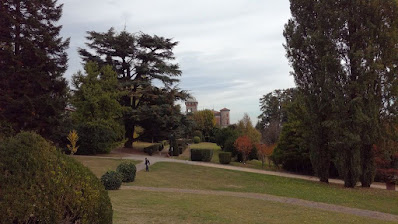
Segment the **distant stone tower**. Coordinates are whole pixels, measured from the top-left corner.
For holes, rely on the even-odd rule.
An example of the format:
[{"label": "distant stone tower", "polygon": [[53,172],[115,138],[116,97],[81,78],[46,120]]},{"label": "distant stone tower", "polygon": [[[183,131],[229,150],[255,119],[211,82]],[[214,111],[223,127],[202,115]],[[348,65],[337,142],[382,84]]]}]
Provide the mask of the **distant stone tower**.
[{"label": "distant stone tower", "polygon": [[230,118],[229,114],[230,110],[226,108],[224,108],[220,110],[220,116],[221,114],[220,121],[220,125],[222,128],[226,127],[230,125]]},{"label": "distant stone tower", "polygon": [[196,98],[192,97],[191,97],[187,99],[185,103],[186,107],[186,111],[187,115],[188,113],[192,113],[197,111],[198,102],[197,102]]}]

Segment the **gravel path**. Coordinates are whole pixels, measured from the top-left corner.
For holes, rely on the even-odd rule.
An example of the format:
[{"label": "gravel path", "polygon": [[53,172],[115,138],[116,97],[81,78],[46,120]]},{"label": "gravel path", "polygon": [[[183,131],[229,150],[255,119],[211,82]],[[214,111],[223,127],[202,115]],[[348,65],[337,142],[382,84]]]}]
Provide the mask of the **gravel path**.
[{"label": "gravel path", "polygon": [[396,215],[374,211],[352,208],[348,207],[317,202],[308,201],[300,199],[290,198],[277,196],[266,194],[251,193],[235,192],[224,191],[202,190],[185,189],[167,188],[144,187],[134,186],[122,186],[121,189],[128,189],[142,191],[156,192],[177,193],[182,193],[204,195],[229,196],[235,197],[255,199],[275,202],[289,204],[297,206],[301,206],[305,207],[318,209],[326,211],[342,213],[360,216],[363,217],[376,219],[388,221],[393,221],[398,222],[398,216]]}]

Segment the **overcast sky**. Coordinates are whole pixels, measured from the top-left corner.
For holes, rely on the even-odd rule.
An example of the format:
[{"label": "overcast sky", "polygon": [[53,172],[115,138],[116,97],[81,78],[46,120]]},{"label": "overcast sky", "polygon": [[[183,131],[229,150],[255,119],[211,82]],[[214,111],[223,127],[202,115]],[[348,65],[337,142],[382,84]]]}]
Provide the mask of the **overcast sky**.
[{"label": "overcast sky", "polygon": [[58,0],[64,4],[63,16],[59,22],[63,25],[62,36],[71,38],[71,43],[68,51],[69,59],[69,68],[66,74],[68,81],[75,72],[82,69],[81,60],[77,53],[77,47],[84,47],[86,31],[106,32],[109,28],[113,27],[118,31],[125,29],[132,33],[139,32],[171,38],[179,43],[174,52],[183,73],[179,87],[188,91],[199,101],[199,109],[212,109],[219,110],[225,107],[231,110],[231,123],[235,123],[247,112],[255,124],[260,113],[259,104],[259,98],[263,95],[276,89],[283,89],[293,87],[294,83],[293,77],[289,75],[291,69],[285,56],[283,31],[284,25],[290,17],[289,0],[283,0],[175,0]]}]

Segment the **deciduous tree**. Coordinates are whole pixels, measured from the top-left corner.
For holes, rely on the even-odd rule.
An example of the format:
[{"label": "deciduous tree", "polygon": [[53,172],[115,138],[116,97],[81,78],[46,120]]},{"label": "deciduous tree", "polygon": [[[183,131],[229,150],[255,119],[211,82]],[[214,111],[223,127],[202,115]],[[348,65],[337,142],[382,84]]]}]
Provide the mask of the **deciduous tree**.
[{"label": "deciduous tree", "polygon": [[237,138],[234,144],[234,145],[238,151],[242,153],[243,162],[245,163],[247,159],[248,154],[250,153],[253,148],[253,145],[249,137],[247,136],[241,136]]}]

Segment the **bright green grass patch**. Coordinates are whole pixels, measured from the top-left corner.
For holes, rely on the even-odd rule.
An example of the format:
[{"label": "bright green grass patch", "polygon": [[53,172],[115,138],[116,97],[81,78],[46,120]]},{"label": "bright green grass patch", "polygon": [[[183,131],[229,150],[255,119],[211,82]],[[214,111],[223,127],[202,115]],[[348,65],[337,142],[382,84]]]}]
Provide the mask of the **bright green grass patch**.
[{"label": "bright green grass patch", "polygon": [[142,161],[128,160],[124,160],[117,158],[99,158],[87,156],[73,156],[73,159],[74,158],[90,169],[97,177],[100,177],[108,171],[112,170],[116,170],[117,167],[121,162],[126,161],[130,161],[136,164],[140,163]]},{"label": "bright green grass patch", "polygon": [[244,199],[236,197],[199,195],[191,194],[150,192],[130,190],[120,190],[116,191],[109,191],[114,211],[114,223],[118,224],[137,223],[272,223],[334,223],[338,224],[343,223],[389,223],[381,221],[350,215],[319,210],[279,203],[253,199]]},{"label": "bright green grass patch", "polygon": [[144,149],[146,147],[156,144],[156,143],[140,142],[134,142],[133,145],[134,148],[140,149]]},{"label": "bright green grass patch", "polygon": [[139,172],[133,185],[138,186],[165,187],[173,188],[196,189],[222,190],[227,191],[247,192],[264,193],[274,195],[297,198],[313,201],[340,205],[357,208],[379,211],[398,215],[398,192],[374,189],[364,189],[360,188],[350,189],[346,189],[340,185],[329,184],[329,185],[317,182],[288,178],[252,173],[197,166],[184,164],[160,162],[151,166],[151,172]]}]

